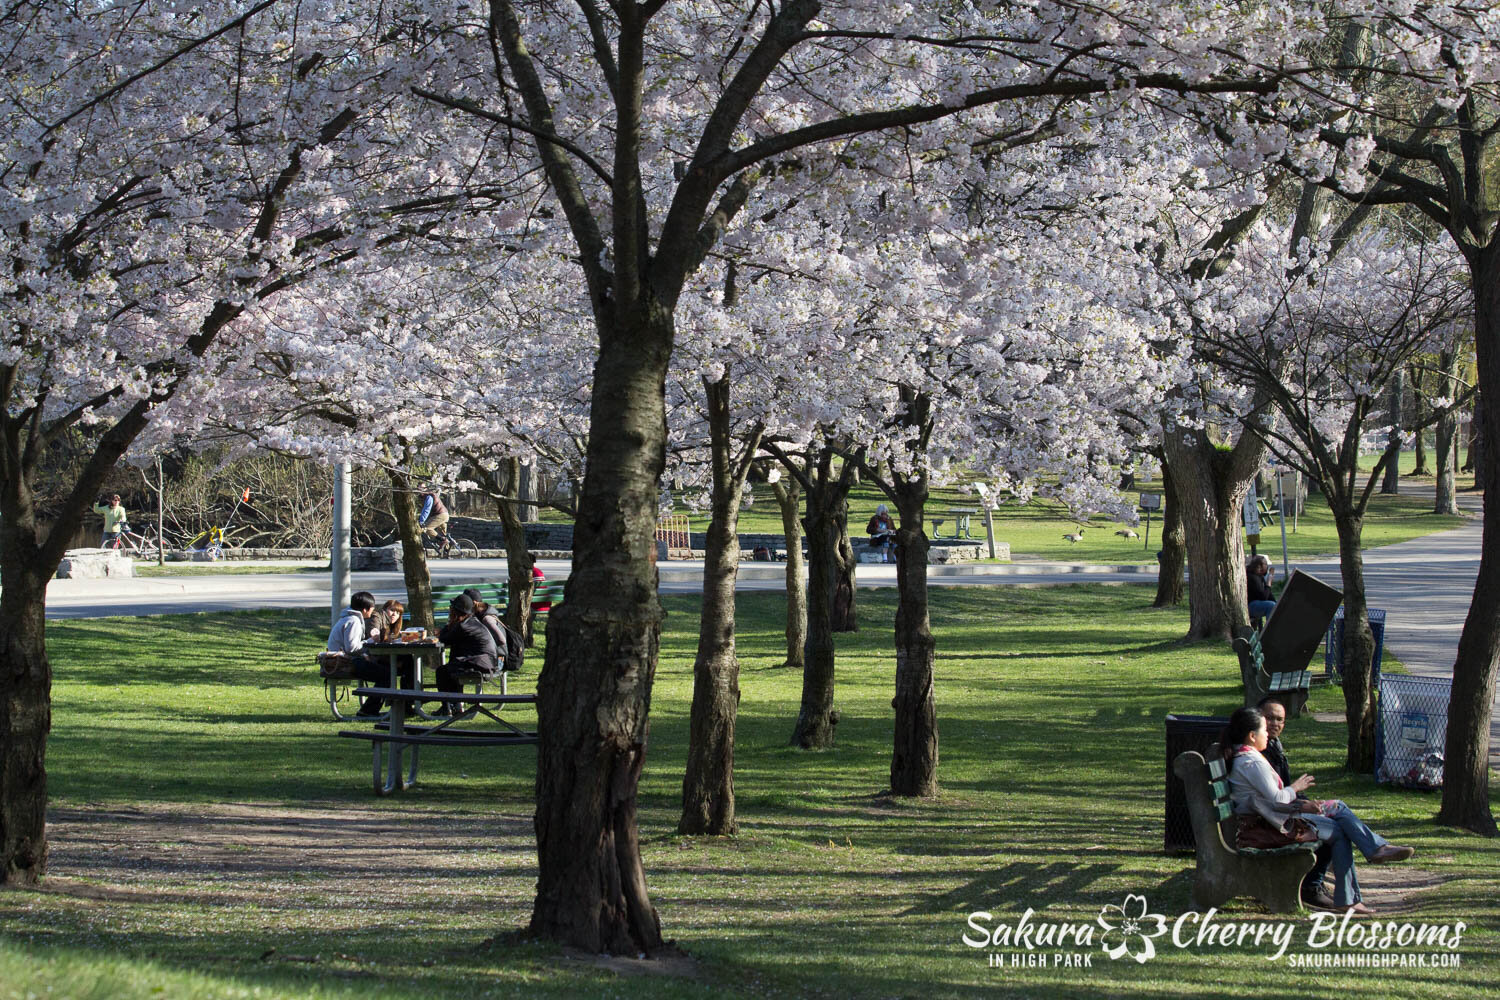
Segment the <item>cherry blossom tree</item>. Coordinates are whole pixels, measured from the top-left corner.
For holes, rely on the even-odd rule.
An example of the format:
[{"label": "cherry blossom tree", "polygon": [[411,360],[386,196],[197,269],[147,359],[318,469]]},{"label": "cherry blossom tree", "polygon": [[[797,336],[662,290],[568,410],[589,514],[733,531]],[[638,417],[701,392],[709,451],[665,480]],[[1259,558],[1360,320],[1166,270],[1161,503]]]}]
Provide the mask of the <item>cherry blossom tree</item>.
[{"label": "cherry blossom tree", "polygon": [[[277,3],[68,5],[26,2],[0,13],[0,60],[7,85],[0,111],[0,251],[7,263],[1,288],[7,331],[0,367],[5,406],[0,433],[0,882],[34,883],[46,869],[44,745],[50,724],[50,670],[44,643],[44,589],[100,483],[162,407],[226,355],[246,350],[260,326],[252,315],[285,289],[369,246],[397,211],[394,191],[423,198],[446,160],[436,149],[416,175],[391,156],[418,146],[393,108],[411,85],[449,79],[443,48],[431,46],[414,5],[394,4],[373,15],[364,4],[328,3],[311,16]],[[33,503],[40,459],[63,436],[78,428],[94,448],[51,525],[40,523]]]}]

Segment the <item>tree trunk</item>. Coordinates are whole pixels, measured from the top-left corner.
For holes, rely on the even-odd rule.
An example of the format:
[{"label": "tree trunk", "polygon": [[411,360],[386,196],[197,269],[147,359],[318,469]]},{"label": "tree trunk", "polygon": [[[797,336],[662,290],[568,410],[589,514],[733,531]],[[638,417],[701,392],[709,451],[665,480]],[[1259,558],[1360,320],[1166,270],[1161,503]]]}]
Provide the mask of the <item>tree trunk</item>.
[{"label": "tree trunk", "polygon": [[[1500,604],[1500,474],[1493,443],[1500,442],[1500,407],[1476,405],[1475,418],[1480,446],[1470,452],[1476,462],[1476,485],[1484,489],[1482,548],[1474,593],[1460,639],[1454,667],[1446,738],[1444,784],[1438,822],[1495,837],[1498,830],[1489,805],[1488,766],[1490,727],[1500,653],[1500,617],[1495,610]],[[1475,343],[1478,384],[1487,399],[1500,388],[1500,248],[1493,246],[1468,253],[1475,304]]]},{"label": "tree trunk", "polygon": [[1399,461],[1401,449],[1401,434],[1404,390],[1404,369],[1397,369],[1392,375],[1388,388],[1388,416],[1392,425],[1389,434],[1388,445],[1386,450],[1389,460],[1384,471],[1380,492],[1386,495],[1395,495],[1399,493]]},{"label": "tree trunk", "polygon": [[1330,498],[1331,504],[1341,508],[1333,511],[1340,547],[1340,563],[1344,594],[1345,623],[1343,644],[1344,658],[1342,685],[1345,700],[1347,727],[1346,767],[1357,773],[1370,774],[1374,769],[1376,692],[1373,683],[1374,636],[1369,624],[1361,548],[1362,518],[1348,512],[1343,498]]},{"label": "tree trunk", "polygon": [[1486,444],[1487,422],[1484,412],[1483,386],[1476,395],[1471,418],[1470,445],[1464,470],[1474,474],[1474,490],[1481,490],[1486,479],[1485,466],[1489,458],[1489,450]]},{"label": "tree trunk", "polygon": [[927,574],[929,544],[924,529],[924,510],[928,492],[926,477],[910,480],[898,480],[895,499],[900,519],[896,535],[899,602],[895,619],[896,660],[894,709],[895,713],[894,742],[890,776],[892,794],[900,796],[933,796],[937,794],[938,740],[934,695],[935,642],[930,627]]},{"label": "tree trunk", "polygon": [[856,563],[847,518],[847,489],[843,493],[844,500],[839,509],[836,526],[838,534],[835,546],[837,560],[833,581],[833,592],[830,621],[833,632],[858,632],[857,612]]},{"label": "tree trunk", "polygon": [[[506,544],[508,587],[508,601],[505,616],[506,623],[524,638],[528,648],[534,644],[532,605],[534,586],[533,568],[535,561],[527,543],[524,523],[526,506],[520,502],[497,500],[497,510],[502,523]],[[509,489],[523,496],[528,466],[524,466],[514,457],[506,461]]]},{"label": "tree trunk", "polygon": [[594,375],[585,476],[579,500],[568,599],[551,612],[544,667],[538,681],[538,747],[535,825],[540,873],[529,932],[595,953],[635,954],[655,952],[662,944],[659,918],[648,894],[640,856],[637,823],[637,789],[648,743],[650,697],[658,651],[662,615],[654,556],[658,484],[665,460],[664,380],[674,335],[672,312],[645,293],[647,302],[598,323],[600,345]]},{"label": "tree trunk", "polygon": [[518,502],[517,517],[522,523],[537,521],[539,517],[538,508],[535,503],[540,494],[540,479],[539,470],[535,462],[525,463],[518,463],[513,472],[519,471],[511,480]]},{"label": "tree trunk", "polygon": [[[1433,474],[1427,465],[1427,455],[1424,428],[1426,424],[1427,408],[1424,404],[1423,383],[1423,374],[1414,369],[1408,369],[1407,375],[1412,389],[1412,425],[1418,428],[1414,441],[1414,468],[1409,475],[1413,477],[1427,477]],[[1440,396],[1442,388],[1441,380],[1438,388]]]},{"label": "tree trunk", "polygon": [[[430,574],[421,540],[421,531],[413,489],[408,475],[395,468],[387,447],[388,475],[391,486],[391,506],[401,542],[403,561],[403,575],[407,596],[407,608],[413,624],[427,629],[429,634],[436,633],[435,612],[432,603]],[[412,458],[409,449],[403,448],[402,467],[409,468]]]},{"label": "tree trunk", "polygon": [[852,604],[848,579],[852,574],[852,553],[847,534],[847,496],[849,485],[846,476],[832,476],[826,452],[817,468],[809,470],[812,486],[807,492],[805,529],[809,548],[809,572],[807,622],[802,701],[791,744],[807,749],[825,749],[832,746],[838,715],[833,706],[835,655],[833,636],[835,629],[835,611]]},{"label": "tree trunk", "polygon": [[1188,587],[1190,610],[1189,639],[1228,639],[1235,628],[1248,626],[1243,540],[1240,525],[1241,504],[1266,448],[1246,432],[1233,450],[1217,448],[1201,431],[1185,432],[1177,428],[1164,435],[1164,451],[1173,467],[1175,492],[1181,512],[1189,568]]},{"label": "tree trunk", "polygon": [[[1457,440],[1456,411],[1449,405],[1436,422],[1435,443],[1437,469],[1434,512],[1438,514],[1459,514],[1456,502],[1455,479]],[[1451,399],[1455,389],[1454,380],[1456,373],[1457,351],[1442,352],[1439,357],[1440,372],[1437,395]]]},{"label": "tree trunk", "polygon": [[705,383],[711,443],[712,483],[711,520],[707,534],[698,650],[694,666],[694,687],[679,833],[730,836],[736,832],[733,762],[736,715],[740,695],[735,630],[735,598],[740,549],[737,526],[742,490],[751,465],[748,460],[758,447],[758,430],[748,444],[743,459],[736,461],[733,445],[728,372],[717,381]]},{"label": "tree trunk", "polygon": [[0,885],[36,885],[45,874],[48,851],[45,821],[47,798],[45,755],[50,723],[50,667],[45,646],[45,588],[52,571],[38,573],[35,523],[29,516],[18,520],[12,504],[7,504],[0,530],[0,567],[3,571],[3,588],[0,592]]},{"label": "tree trunk", "polygon": [[1184,588],[1184,572],[1186,565],[1185,537],[1180,502],[1175,495],[1175,475],[1169,461],[1162,462],[1162,514],[1158,581],[1158,585],[1153,607],[1160,608],[1175,607],[1182,602]]},{"label": "tree trunk", "polygon": [[801,541],[801,528],[799,511],[801,492],[799,483],[792,477],[782,476],[773,486],[781,512],[786,543],[786,639],[787,657],[782,666],[799,670],[804,668],[804,651],[808,629],[807,584]]}]

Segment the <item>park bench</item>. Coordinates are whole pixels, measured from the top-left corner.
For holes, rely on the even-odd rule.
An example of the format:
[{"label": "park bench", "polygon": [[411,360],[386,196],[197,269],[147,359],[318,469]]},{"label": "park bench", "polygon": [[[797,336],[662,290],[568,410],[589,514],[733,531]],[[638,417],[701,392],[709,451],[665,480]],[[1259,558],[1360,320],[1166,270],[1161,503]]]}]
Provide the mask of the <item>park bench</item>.
[{"label": "park bench", "polygon": [[[444,608],[467,589],[479,590],[482,599],[502,615],[508,604],[508,581],[502,582],[485,582],[439,586],[431,589],[434,609]],[[534,585],[532,598],[533,614],[545,614],[550,607],[563,601],[564,581],[541,581]]]},{"label": "park bench", "polygon": [[1263,629],[1259,631],[1243,627],[1236,630],[1231,643],[1239,658],[1245,705],[1254,706],[1267,695],[1275,695],[1285,703],[1289,719],[1300,715],[1307,700],[1311,677],[1307,670],[1315,651],[1342,600],[1342,592],[1297,569],[1293,572]]},{"label": "park bench", "polygon": [[[511,746],[536,744],[537,732],[524,730],[498,714],[505,706],[536,704],[536,694],[481,694],[381,687],[361,687],[354,690],[355,695],[380,697],[392,704],[389,718],[376,724],[372,730],[342,730],[338,735],[342,737],[369,740],[372,744],[373,787],[376,795],[387,795],[410,787],[417,780],[420,747],[425,746]],[[437,718],[434,725],[408,725],[406,719],[425,702],[441,702],[457,710],[455,715]],[[502,726],[499,730],[462,729],[460,724],[477,720],[481,715]],[[401,757],[410,748],[409,768],[403,778]]]},{"label": "park bench", "polygon": [[1266,696],[1274,694],[1285,705],[1288,718],[1296,718],[1300,715],[1308,699],[1311,675],[1306,666],[1299,670],[1272,670],[1267,667],[1261,640],[1261,633],[1251,628],[1238,628],[1232,645],[1239,658],[1245,706],[1256,707]]},{"label": "park bench", "polygon": [[1316,843],[1301,843],[1273,849],[1241,849],[1233,846],[1236,829],[1224,760],[1212,751],[1208,760],[1196,751],[1186,751],[1176,757],[1172,769],[1183,782],[1196,845],[1196,872],[1191,898],[1199,911],[1217,907],[1238,896],[1255,897],[1274,913],[1296,912],[1302,908],[1300,893],[1302,880],[1313,867]]}]

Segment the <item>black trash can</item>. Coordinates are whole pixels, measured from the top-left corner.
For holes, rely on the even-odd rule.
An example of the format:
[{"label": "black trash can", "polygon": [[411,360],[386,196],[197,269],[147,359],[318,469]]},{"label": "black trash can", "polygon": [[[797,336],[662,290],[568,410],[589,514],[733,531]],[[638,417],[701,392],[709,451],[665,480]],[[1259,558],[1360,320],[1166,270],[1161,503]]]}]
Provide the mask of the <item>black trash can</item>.
[{"label": "black trash can", "polygon": [[1183,784],[1173,771],[1173,762],[1178,755],[1187,751],[1196,751],[1207,757],[1210,746],[1218,741],[1229,721],[1228,717],[1168,714],[1165,719],[1166,741],[1164,849],[1167,853],[1192,853],[1197,849]]}]

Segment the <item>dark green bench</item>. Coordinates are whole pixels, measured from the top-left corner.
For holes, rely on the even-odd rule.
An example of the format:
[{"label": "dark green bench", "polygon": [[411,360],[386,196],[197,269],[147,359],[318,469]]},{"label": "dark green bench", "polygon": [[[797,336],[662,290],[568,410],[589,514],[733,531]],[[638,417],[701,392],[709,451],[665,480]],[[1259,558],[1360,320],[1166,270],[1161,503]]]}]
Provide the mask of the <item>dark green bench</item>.
[{"label": "dark green bench", "polygon": [[1302,880],[1313,867],[1317,843],[1301,843],[1273,849],[1241,849],[1234,846],[1237,822],[1233,813],[1225,763],[1217,754],[1207,760],[1195,750],[1177,755],[1172,769],[1183,782],[1196,844],[1196,870],[1191,899],[1199,910],[1219,907],[1237,896],[1253,896],[1277,914],[1302,910],[1300,892]]},{"label": "dark green bench", "polygon": [[1256,707],[1265,697],[1273,695],[1285,705],[1288,718],[1299,718],[1308,699],[1311,675],[1305,666],[1299,670],[1279,670],[1266,665],[1261,642],[1261,633],[1251,628],[1239,628],[1231,643],[1239,658],[1245,706]]},{"label": "dark green bench", "polygon": [[[432,588],[433,605],[436,613],[467,589],[479,590],[481,599],[503,615],[508,605],[508,581],[502,582],[484,582],[441,586]],[[541,581],[534,586],[532,600],[533,614],[545,614],[549,607],[563,602],[564,581]],[[539,610],[538,605],[549,606]]]}]

